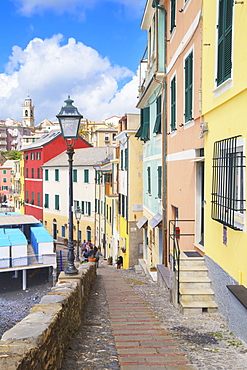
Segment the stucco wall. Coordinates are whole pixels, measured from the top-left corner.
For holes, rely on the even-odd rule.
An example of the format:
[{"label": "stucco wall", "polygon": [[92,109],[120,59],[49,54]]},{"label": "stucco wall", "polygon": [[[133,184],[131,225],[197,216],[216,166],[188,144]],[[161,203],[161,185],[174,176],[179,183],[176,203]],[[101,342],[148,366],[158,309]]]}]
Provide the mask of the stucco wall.
[{"label": "stucco wall", "polygon": [[64,272],[60,273],[58,282],[54,288],[41,299],[40,303],[36,305],[30,310],[30,314],[11,329],[4,333],[0,342],[0,369],[17,370],[56,370],[60,369],[64,352],[69,344],[71,337],[81,324],[83,308],[88,298],[91,287],[94,282],[96,274],[96,268],[94,263],[88,263],[80,266],[78,275],[70,277],[65,275]]}]

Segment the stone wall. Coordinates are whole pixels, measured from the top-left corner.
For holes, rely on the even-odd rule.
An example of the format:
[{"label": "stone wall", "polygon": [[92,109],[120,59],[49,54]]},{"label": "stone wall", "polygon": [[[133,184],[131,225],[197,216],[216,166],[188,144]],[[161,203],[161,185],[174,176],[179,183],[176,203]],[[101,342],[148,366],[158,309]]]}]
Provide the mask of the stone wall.
[{"label": "stone wall", "polygon": [[55,287],[41,299],[40,303],[35,305],[30,311],[30,314],[12,328],[3,334],[0,344],[0,369],[17,370],[56,370],[60,369],[64,352],[71,338],[80,325],[83,317],[83,308],[88,299],[91,287],[95,280],[96,274],[96,267],[94,263],[80,264],[78,275],[69,277],[62,272]]}]

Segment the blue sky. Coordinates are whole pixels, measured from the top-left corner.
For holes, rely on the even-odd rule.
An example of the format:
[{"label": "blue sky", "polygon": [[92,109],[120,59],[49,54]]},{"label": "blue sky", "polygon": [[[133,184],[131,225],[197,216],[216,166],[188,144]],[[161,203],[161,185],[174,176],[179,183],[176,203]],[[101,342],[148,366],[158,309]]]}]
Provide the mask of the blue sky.
[{"label": "blue sky", "polygon": [[146,45],[146,32],[139,29],[146,0],[2,0],[0,4],[1,20],[0,53],[0,119],[11,118],[20,122],[22,113],[21,106],[28,92],[35,103],[35,116],[37,124],[45,118],[55,121],[55,116],[69,93],[74,100],[76,105],[84,116],[90,120],[103,120],[113,115],[122,115],[126,112],[135,112],[138,80],[137,74],[138,66]]}]

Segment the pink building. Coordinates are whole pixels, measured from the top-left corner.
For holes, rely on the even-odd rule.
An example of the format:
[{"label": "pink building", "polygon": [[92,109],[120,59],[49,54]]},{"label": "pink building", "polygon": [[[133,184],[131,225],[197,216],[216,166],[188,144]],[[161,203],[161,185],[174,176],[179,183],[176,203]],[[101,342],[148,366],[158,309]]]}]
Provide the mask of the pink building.
[{"label": "pink building", "polygon": [[12,160],[8,160],[0,166],[0,203],[7,201],[10,206],[12,201],[13,184],[12,180],[13,176],[12,173],[14,166],[14,161]]}]

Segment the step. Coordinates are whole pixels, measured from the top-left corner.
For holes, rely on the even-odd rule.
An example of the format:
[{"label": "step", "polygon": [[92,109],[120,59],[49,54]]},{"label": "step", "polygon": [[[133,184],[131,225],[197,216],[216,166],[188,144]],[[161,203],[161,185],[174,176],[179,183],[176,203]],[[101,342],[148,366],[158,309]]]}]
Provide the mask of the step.
[{"label": "step", "polygon": [[186,301],[212,301],[214,297],[214,293],[212,289],[211,288],[207,289],[197,288],[197,287],[194,289],[188,289],[180,288],[180,294],[182,295],[182,299]]},{"label": "step", "polygon": [[204,257],[187,257],[185,256],[180,258],[180,266],[203,266],[205,265],[205,261]]},{"label": "step", "polygon": [[202,313],[207,312],[209,313],[216,312],[218,307],[216,303],[213,300],[209,301],[189,301],[182,299],[181,298],[180,304],[181,310],[185,315],[185,313],[190,314],[198,313],[198,312]]},{"label": "step", "polygon": [[208,269],[204,266],[180,266],[180,277],[195,277],[204,276],[206,277],[208,273]]},{"label": "step", "polygon": [[141,274],[143,274],[143,270],[141,266],[139,265],[135,265],[134,268],[136,273]]},{"label": "step", "polygon": [[195,277],[189,276],[191,277],[186,276],[184,277],[180,277],[180,289],[198,289],[200,288],[207,289],[211,288],[211,280],[207,277],[209,276],[201,276]]}]

